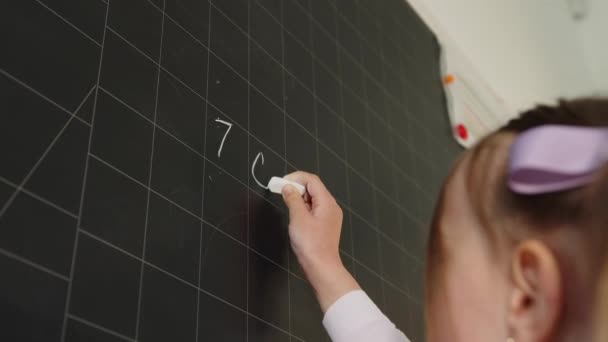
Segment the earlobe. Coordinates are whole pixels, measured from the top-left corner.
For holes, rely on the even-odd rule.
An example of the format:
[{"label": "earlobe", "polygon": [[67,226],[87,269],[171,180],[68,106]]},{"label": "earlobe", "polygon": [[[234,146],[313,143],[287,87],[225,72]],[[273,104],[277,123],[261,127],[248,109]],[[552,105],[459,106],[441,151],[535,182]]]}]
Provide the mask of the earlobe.
[{"label": "earlobe", "polygon": [[546,244],[540,241],[530,240],[521,243],[513,252],[511,272],[512,276],[512,286],[509,313],[509,328],[512,332],[512,335],[516,341],[541,341],[550,340],[556,331],[562,306],[562,283],[559,265],[555,256]]}]

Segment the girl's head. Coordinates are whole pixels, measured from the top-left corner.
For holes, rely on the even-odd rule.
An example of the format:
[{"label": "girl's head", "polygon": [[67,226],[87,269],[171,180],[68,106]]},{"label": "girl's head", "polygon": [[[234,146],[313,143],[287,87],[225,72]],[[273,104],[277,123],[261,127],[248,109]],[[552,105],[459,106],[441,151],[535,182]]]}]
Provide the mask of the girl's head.
[{"label": "girl's head", "polygon": [[437,207],[431,229],[427,265],[427,293],[428,341],[506,341],[509,337],[516,341],[585,341],[590,337],[598,272],[608,244],[608,167],[599,168],[585,185],[562,191],[532,195],[515,194],[507,185],[507,168],[510,150],[517,137],[527,130],[547,124],[598,127],[608,127],[608,100],[586,99],[560,103],[557,107],[542,106],[527,112],[481,142],[459,159],[445,183]]}]

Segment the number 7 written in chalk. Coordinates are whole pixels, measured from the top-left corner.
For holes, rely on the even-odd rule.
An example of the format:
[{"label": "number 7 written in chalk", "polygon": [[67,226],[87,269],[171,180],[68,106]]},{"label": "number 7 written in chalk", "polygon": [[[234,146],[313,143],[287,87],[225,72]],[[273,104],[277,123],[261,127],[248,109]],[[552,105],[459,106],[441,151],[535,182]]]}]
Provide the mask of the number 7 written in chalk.
[{"label": "number 7 written in chalk", "polygon": [[217,118],[215,121],[216,122],[221,123],[228,126],[228,128],[225,133],[223,137],[219,148],[217,154],[218,158],[221,157],[221,153],[226,139],[229,133],[232,128],[233,124],[229,122]]}]

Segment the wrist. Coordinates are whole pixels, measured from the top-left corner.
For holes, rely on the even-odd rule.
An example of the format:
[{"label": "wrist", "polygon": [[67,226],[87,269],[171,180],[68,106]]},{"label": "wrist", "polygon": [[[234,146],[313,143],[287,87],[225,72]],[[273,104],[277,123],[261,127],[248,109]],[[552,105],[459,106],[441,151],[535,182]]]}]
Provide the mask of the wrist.
[{"label": "wrist", "polygon": [[333,253],[320,253],[311,253],[300,255],[298,255],[298,261],[301,266],[303,270],[306,274],[312,273],[320,275],[326,274],[330,274],[335,271],[344,268],[339,252]]},{"label": "wrist", "polygon": [[334,256],[330,256],[306,258],[299,258],[302,267],[310,283],[314,290],[322,310],[325,313],[330,306],[337,300],[344,295],[360,288],[356,281],[344,266],[340,258],[339,254]]}]

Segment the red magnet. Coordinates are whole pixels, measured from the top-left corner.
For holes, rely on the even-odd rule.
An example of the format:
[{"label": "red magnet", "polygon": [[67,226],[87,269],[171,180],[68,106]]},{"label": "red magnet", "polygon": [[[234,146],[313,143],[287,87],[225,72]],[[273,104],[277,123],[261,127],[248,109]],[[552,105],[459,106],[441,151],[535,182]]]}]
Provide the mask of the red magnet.
[{"label": "red magnet", "polygon": [[466,140],[468,137],[468,132],[466,128],[463,124],[458,124],[455,128],[457,135],[457,136],[463,140]]}]

